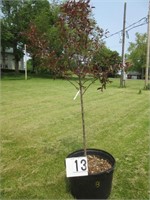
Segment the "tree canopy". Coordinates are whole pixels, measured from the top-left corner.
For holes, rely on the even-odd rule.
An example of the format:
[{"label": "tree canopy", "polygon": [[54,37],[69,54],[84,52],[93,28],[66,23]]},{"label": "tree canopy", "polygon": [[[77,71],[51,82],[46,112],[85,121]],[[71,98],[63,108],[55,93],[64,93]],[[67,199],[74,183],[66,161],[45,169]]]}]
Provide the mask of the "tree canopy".
[{"label": "tree canopy", "polygon": [[11,48],[9,47],[13,48],[14,57],[15,61],[15,68],[17,73],[18,71],[18,64],[19,60],[23,57],[24,53],[23,54],[24,44],[27,43],[27,38],[22,33],[29,29],[30,24],[33,23],[37,26],[39,30],[46,33],[49,32],[49,24],[53,25],[55,16],[51,14],[53,13],[49,3],[48,0],[37,1],[33,0],[19,0],[21,1],[16,0],[12,1],[13,0],[2,0],[2,11],[3,15],[2,20],[2,44],[3,52],[4,52],[6,47]]},{"label": "tree canopy", "polygon": [[[33,69],[35,72],[39,68],[44,67],[51,70],[52,66],[55,72],[54,68],[59,65],[59,70],[62,66],[66,71],[68,67],[75,72],[75,66],[79,65],[79,62],[86,65],[86,70],[89,71],[91,67],[91,64],[98,65],[102,67],[110,66],[113,68],[119,61],[119,56],[117,52],[112,51],[105,46],[101,39],[104,34],[103,29],[98,27],[92,15],[92,11],[93,7],[91,7],[89,1],[81,0],[77,2],[71,1],[60,3],[55,3],[55,1],[41,0],[38,1],[34,0],[2,0],[2,11],[3,15],[2,22],[2,48],[4,53],[6,48],[13,48],[16,73],[18,70],[18,62],[23,56],[24,44],[27,44],[27,51],[30,55],[32,59]],[[92,53],[94,48],[96,52]]]},{"label": "tree canopy", "polygon": [[13,48],[14,57],[15,61],[15,68],[17,73],[18,71],[18,64],[19,60],[23,57],[23,39],[20,34],[23,31],[27,28],[29,22],[29,18],[30,18],[29,12],[26,12],[29,7],[29,2],[27,1],[21,1],[13,0],[15,1],[7,0],[2,0],[2,11],[3,15],[2,24],[2,46],[5,51],[5,49],[6,47]]},{"label": "tree canopy", "polygon": [[128,69],[134,71],[142,72],[142,69],[145,68],[146,64],[146,60],[147,44],[147,36],[146,32],[145,34],[136,33],[136,38],[134,44],[132,41],[130,44],[128,50],[129,53],[127,55],[127,60],[131,61],[132,66]]}]

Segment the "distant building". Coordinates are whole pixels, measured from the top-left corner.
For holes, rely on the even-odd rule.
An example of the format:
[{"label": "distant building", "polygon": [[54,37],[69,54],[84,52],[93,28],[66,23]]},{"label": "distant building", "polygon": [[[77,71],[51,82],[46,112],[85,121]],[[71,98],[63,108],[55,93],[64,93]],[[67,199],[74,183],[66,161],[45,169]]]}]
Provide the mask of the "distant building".
[{"label": "distant building", "polygon": [[[0,62],[0,68],[3,69],[15,70],[15,61],[13,53],[13,49],[11,48],[6,48],[5,53],[1,51]],[[23,57],[19,62],[19,70],[24,70],[24,62]]]},{"label": "distant building", "polygon": [[141,79],[142,78],[142,74],[140,72],[134,71],[129,71],[127,74],[127,78],[130,79]]}]

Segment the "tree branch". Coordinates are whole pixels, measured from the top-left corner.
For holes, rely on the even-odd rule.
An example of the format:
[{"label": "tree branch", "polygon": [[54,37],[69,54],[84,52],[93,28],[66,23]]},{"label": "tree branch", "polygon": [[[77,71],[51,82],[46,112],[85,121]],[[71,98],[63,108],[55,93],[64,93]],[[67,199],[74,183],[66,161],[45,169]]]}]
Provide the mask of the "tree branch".
[{"label": "tree branch", "polygon": [[[78,88],[72,81],[68,80],[70,79],[66,76],[63,77],[70,83],[78,90],[79,90],[79,86]],[[77,81],[75,82],[78,84],[79,84]]]},{"label": "tree branch", "polygon": [[85,89],[83,93],[83,96],[87,90],[98,78],[96,78],[94,79],[93,80]]}]

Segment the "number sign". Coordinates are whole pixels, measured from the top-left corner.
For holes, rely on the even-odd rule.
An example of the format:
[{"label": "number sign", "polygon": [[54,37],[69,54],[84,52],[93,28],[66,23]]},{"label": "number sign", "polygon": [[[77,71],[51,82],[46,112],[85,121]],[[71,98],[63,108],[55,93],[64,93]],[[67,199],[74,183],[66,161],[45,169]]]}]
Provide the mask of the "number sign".
[{"label": "number sign", "polygon": [[74,157],[72,158],[66,158],[66,173],[67,177],[72,177],[83,176],[87,176],[88,174],[88,168],[87,161],[87,157]]}]

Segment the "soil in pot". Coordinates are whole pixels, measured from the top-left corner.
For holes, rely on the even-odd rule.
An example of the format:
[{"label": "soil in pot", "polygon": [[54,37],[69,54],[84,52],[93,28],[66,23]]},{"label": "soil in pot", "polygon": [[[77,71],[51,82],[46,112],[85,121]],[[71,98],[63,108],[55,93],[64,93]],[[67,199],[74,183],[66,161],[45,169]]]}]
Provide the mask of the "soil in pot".
[{"label": "soil in pot", "polygon": [[103,172],[108,170],[112,168],[112,166],[109,162],[109,161],[98,156],[92,155],[87,155],[88,163],[88,174],[95,174]]}]

